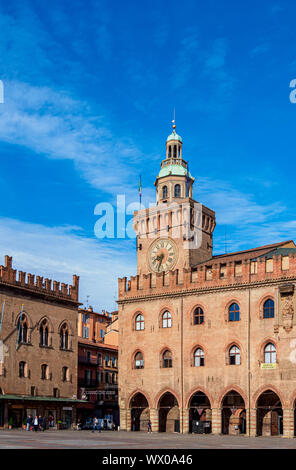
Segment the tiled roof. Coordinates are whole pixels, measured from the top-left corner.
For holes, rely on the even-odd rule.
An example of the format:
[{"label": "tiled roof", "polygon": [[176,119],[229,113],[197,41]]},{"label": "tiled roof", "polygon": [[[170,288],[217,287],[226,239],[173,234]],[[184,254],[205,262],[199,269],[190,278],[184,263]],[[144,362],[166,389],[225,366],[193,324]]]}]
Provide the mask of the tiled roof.
[{"label": "tiled roof", "polygon": [[[272,251],[274,251],[280,248],[285,248],[285,246],[289,244],[293,244],[296,249],[294,242],[291,240],[287,241],[273,244],[265,245],[263,246],[241,251],[213,256],[212,258],[207,261],[199,264],[204,265],[215,262],[224,263],[231,261],[244,260],[249,259],[253,259],[257,257],[262,256]],[[287,247],[287,251],[293,249],[292,247],[290,248]]]},{"label": "tiled roof", "polygon": [[103,342],[95,342],[86,338],[78,337],[78,343],[81,344],[88,345],[93,347],[111,349],[118,350],[118,346],[110,345],[106,344]]}]

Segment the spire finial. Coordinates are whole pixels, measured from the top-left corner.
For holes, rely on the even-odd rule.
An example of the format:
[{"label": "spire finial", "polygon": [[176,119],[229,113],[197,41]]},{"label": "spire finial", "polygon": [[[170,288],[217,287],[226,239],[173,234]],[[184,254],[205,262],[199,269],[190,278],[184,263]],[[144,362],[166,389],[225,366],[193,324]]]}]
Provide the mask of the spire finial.
[{"label": "spire finial", "polygon": [[175,107],[174,109],[174,119],[172,120],[173,126],[172,125],[174,131],[176,127],[175,120]]}]

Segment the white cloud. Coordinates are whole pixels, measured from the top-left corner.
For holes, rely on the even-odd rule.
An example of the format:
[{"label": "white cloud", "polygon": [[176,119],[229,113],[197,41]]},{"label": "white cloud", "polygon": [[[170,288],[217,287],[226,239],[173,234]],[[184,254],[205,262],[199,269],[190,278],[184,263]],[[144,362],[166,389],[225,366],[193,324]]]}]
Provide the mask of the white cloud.
[{"label": "white cloud", "polygon": [[117,296],[118,277],[128,276],[136,272],[136,262],[135,257],[131,255],[131,246],[134,246],[134,240],[119,241],[113,240],[109,242],[85,237],[81,235],[81,229],[77,227],[49,227],[6,218],[0,218],[0,245],[1,257],[0,264],[2,264],[4,255],[7,254],[13,257],[14,268],[53,279],[70,284],[72,283],[72,274],[80,275],[80,301],[84,302],[89,294],[89,303],[97,309],[103,308],[111,310],[116,308],[115,300]]},{"label": "white cloud", "polygon": [[[59,93],[47,87],[34,87],[24,83],[16,82],[5,82],[6,95],[4,104],[0,109],[0,140],[13,144],[17,144],[28,148],[40,155],[51,158],[72,160],[80,173],[93,186],[110,194],[126,192],[126,188],[130,188],[129,180],[133,174],[133,165],[141,153],[130,139],[114,135],[109,129],[107,120],[102,116],[93,115],[88,105],[73,99],[62,92]],[[138,182],[133,179],[135,187]]]}]

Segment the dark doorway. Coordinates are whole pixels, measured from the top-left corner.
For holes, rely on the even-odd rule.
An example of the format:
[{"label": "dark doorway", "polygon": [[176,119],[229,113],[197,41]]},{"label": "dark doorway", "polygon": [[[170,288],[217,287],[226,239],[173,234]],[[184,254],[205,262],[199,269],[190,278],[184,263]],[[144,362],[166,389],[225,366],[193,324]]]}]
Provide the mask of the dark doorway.
[{"label": "dark doorway", "polygon": [[276,393],[271,390],[267,390],[260,395],[257,401],[257,435],[268,436],[272,436],[281,435],[283,432],[283,416],[282,405],[279,397]]},{"label": "dark doorway", "polygon": [[180,432],[180,415],[179,408],[177,400],[174,395],[168,392],[163,395],[159,401],[158,410],[159,408],[159,432]]},{"label": "dark doorway", "polygon": [[210,402],[207,396],[203,392],[199,391],[192,396],[189,403],[189,432],[192,433],[202,434],[207,433],[211,433],[211,423],[212,419]]},{"label": "dark doorway", "polygon": [[228,434],[232,435],[245,434],[246,432],[246,416],[245,403],[243,398],[237,391],[232,390],[224,396],[222,403],[222,434]]},{"label": "dark doorway", "polygon": [[150,414],[149,407],[146,397],[141,393],[137,393],[131,400],[130,404],[131,412],[131,431],[146,431],[148,426],[148,422],[150,418]]}]

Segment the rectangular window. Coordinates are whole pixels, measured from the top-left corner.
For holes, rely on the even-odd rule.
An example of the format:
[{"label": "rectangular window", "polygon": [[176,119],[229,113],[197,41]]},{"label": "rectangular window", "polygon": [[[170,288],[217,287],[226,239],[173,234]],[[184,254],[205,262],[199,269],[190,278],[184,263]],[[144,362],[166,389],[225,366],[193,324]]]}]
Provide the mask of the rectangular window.
[{"label": "rectangular window", "polygon": [[282,256],[282,270],[289,270],[289,256]]},{"label": "rectangular window", "polygon": [[251,275],[252,274],[257,274],[257,261],[251,261],[250,268]]},{"label": "rectangular window", "polygon": [[206,269],[206,280],[212,280],[212,266],[207,266]]},{"label": "rectangular window", "polygon": [[266,269],[266,273],[267,273],[273,272],[273,259],[267,259],[266,262],[266,266],[265,264]]},{"label": "rectangular window", "polygon": [[85,380],[86,384],[90,384],[92,376],[92,371],[90,370],[85,370]]},{"label": "rectangular window", "polygon": [[107,354],[105,357],[105,366],[107,366],[108,368],[109,362],[109,357]]},{"label": "rectangular window", "polygon": [[242,274],[242,262],[240,261],[236,262],[235,263],[235,276],[241,276]]},{"label": "rectangular window", "polygon": [[226,277],[226,264],[221,264],[220,267],[220,277],[221,279]]}]

